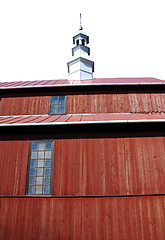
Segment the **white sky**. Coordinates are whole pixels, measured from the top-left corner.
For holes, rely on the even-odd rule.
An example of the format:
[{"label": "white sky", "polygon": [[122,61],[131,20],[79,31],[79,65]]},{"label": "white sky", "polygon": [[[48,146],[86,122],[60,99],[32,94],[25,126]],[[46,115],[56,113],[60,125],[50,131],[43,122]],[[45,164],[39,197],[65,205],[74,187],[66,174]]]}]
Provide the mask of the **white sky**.
[{"label": "white sky", "polygon": [[68,78],[67,67],[67,63],[71,58],[72,38],[74,34],[79,28],[79,14],[82,13],[82,21],[83,29],[89,36],[89,45],[91,49],[91,58],[95,63],[94,78],[127,77],[153,77],[165,80],[165,0],[103,0],[99,1],[95,0],[7,0],[0,0],[0,81],[48,80]]}]

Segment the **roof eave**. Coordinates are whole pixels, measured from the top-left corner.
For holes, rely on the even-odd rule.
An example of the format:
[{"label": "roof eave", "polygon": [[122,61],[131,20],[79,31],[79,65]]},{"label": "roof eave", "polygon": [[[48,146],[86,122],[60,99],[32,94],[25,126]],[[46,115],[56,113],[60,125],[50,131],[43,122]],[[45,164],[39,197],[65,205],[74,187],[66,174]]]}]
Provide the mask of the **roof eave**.
[{"label": "roof eave", "polygon": [[115,120],[97,121],[91,121],[73,122],[58,122],[40,123],[28,123],[10,124],[0,124],[0,127],[19,127],[36,126],[50,126],[67,125],[77,125],[94,124],[113,124],[134,123],[157,123],[164,122],[165,124],[165,119],[143,119],[141,120]]},{"label": "roof eave", "polygon": [[165,85],[165,82],[158,82],[160,83],[154,82],[155,83],[151,82],[152,83],[144,82],[140,82],[138,83],[90,83],[76,84],[72,83],[74,84],[67,84],[51,85],[36,85],[20,87],[21,86],[11,87],[0,87],[0,90],[15,89],[22,89],[39,88],[50,88],[55,87],[53,88],[66,87],[76,87],[93,86],[113,86],[117,85],[124,86],[141,85]]}]

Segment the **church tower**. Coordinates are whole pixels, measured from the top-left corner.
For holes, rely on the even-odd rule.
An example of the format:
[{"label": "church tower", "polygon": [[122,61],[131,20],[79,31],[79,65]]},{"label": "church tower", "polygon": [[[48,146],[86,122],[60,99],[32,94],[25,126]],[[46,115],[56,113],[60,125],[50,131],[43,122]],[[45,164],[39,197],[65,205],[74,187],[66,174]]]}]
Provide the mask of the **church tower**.
[{"label": "church tower", "polygon": [[82,27],[81,24],[81,13],[80,16],[80,27],[78,32],[73,38],[73,43],[74,45],[72,49],[72,59],[67,64],[68,68],[69,78],[71,80],[82,80],[91,79],[93,78],[94,66],[94,62],[89,59],[90,52],[90,48],[87,46],[89,42],[89,36],[84,32]]}]

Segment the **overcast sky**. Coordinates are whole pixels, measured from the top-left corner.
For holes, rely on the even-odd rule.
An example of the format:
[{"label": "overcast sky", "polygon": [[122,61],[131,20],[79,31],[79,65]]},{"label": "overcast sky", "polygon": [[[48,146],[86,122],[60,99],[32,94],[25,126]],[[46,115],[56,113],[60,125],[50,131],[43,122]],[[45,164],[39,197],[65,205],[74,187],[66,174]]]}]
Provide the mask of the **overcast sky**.
[{"label": "overcast sky", "polygon": [[0,81],[48,80],[53,79],[64,79],[68,78],[67,67],[67,63],[71,58],[72,38],[74,34],[79,28],[79,14],[82,13],[82,23],[83,29],[89,36],[89,46],[91,50],[91,58],[95,63],[94,78],[129,77],[153,77],[165,80],[165,0],[103,0],[99,1],[95,0],[25,0],[0,0]]}]

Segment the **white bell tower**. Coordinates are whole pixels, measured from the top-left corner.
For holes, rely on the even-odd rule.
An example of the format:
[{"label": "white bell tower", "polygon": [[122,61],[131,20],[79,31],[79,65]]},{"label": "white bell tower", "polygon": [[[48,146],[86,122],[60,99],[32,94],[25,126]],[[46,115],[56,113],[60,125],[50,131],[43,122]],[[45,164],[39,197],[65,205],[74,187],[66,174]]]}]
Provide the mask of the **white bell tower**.
[{"label": "white bell tower", "polygon": [[89,59],[90,52],[90,48],[86,45],[89,43],[89,36],[84,32],[82,27],[81,24],[81,13],[80,16],[80,26],[79,31],[73,38],[73,42],[74,46],[72,49],[72,59],[67,64],[68,68],[69,78],[71,80],[84,80],[91,79],[93,78],[94,66],[94,62]]}]

